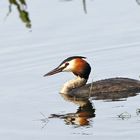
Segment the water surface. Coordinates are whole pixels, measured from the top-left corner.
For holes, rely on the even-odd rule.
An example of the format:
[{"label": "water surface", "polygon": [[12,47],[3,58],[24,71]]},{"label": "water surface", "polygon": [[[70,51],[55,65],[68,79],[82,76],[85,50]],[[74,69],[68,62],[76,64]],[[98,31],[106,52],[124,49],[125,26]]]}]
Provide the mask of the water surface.
[{"label": "water surface", "polygon": [[[84,13],[81,1],[71,1],[67,2],[55,0],[48,1],[28,1],[28,7],[32,21],[32,31],[27,30],[18,18],[18,16],[13,6],[13,12],[6,20],[3,20],[8,10],[7,3],[3,1],[0,4],[2,12],[0,14],[0,79],[0,109],[1,113],[0,118],[0,139],[5,140],[18,139],[35,140],[37,139],[44,140],[48,138],[55,139],[59,136],[69,139],[116,139],[128,140],[130,139],[137,140],[139,137],[140,121],[140,116],[135,112],[140,106],[140,96],[131,97],[122,101],[108,102],[100,100],[92,100],[91,103],[92,107],[90,111],[93,116],[89,117],[87,125],[72,124],[66,122],[65,118],[61,117],[49,118],[52,114],[65,116],[66,114],[73,115],[78,111],[80,105],[64,99],[59,93],[59,91],[63,83],[73,77],[73,75],[69,73],[63,73],[47,78],[42,77],[44,74],[59,64],[64,59],[70,56],[77,55],[87,56],[87,61],[92,65],[92,71],[88,82],[101,79],[120,76],[139,79],[140,71],[140,14],[140,8],[135,1],[129,0],[119,0],[115,1],[109,0],[87,1],[87,14]],[[126,111],[132,117],[127,117],[123,119],[117,116]],[[46,122],[42,121],[46,118]]]}]

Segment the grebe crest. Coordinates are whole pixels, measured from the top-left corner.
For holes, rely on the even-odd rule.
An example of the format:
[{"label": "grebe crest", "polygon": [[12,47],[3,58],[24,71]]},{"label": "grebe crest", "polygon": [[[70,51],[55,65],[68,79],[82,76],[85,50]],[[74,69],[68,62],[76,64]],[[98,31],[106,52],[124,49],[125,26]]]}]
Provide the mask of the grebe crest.
[{"label": "grebe crest", "polygon": [[73,56],[71,57],[70,57],[66,59],[57,67],[46,74],[43,76],[48,76],[61,72],[72,72],[76,77],[76,78],[65,83],[62,88],[60,92],[61,93],[65,94],[69,93],[72,89],[74,89],[78,87],[81,87],[85,85],[88,79],[89,75],[91,71],[91,67],[90,66],[84,59],[86,59],[86,57],[80,56]]}]

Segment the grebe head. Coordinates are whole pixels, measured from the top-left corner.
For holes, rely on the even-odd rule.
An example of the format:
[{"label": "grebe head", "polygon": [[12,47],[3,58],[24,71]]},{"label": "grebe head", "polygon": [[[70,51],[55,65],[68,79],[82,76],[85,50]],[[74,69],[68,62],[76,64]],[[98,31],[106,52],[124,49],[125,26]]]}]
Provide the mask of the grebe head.
[{"label": "grebe head", "polygon": [[73,72],[73,74],[80,77],[81,78],[88,79],[91,69],[90,65],[83,59],[86,59],[86,57],[80,56],[73,56],[71,57],[70,57],[66,59],[56,68],[44,75],[44,76],[48,76],[61,72]]}]

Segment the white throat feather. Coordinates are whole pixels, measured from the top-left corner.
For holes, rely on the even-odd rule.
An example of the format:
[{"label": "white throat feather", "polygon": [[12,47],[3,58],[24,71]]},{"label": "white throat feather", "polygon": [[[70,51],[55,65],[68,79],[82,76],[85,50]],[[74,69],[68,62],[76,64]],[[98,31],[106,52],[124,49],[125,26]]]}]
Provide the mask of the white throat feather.
[{"label": "white throat feather", "polygon": [[76,78],[69,81],[64,84],[60,92],[60,93],[67,94],[69,94],[67,93],[71,91],[71,90],[85,85],[87,81],[87,79],[79,77],[78,75]]}]

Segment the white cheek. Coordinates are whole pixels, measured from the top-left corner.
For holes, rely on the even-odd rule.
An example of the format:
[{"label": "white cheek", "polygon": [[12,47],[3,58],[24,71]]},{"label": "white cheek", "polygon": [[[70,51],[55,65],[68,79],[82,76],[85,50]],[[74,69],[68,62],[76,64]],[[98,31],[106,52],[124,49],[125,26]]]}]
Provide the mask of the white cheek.
[{"label": "white cheek", "polygon": [[65,72],[70,72],[71,70],[71,66],[68,65],[65,69],[62,70]]},{"label": "white cheek", "polygon": [[70,61],[68,66],[64,69],[62,70],[66,72],[71,72],[74,68],[74,66],[75,60],[71,60],[73,61]]}]

